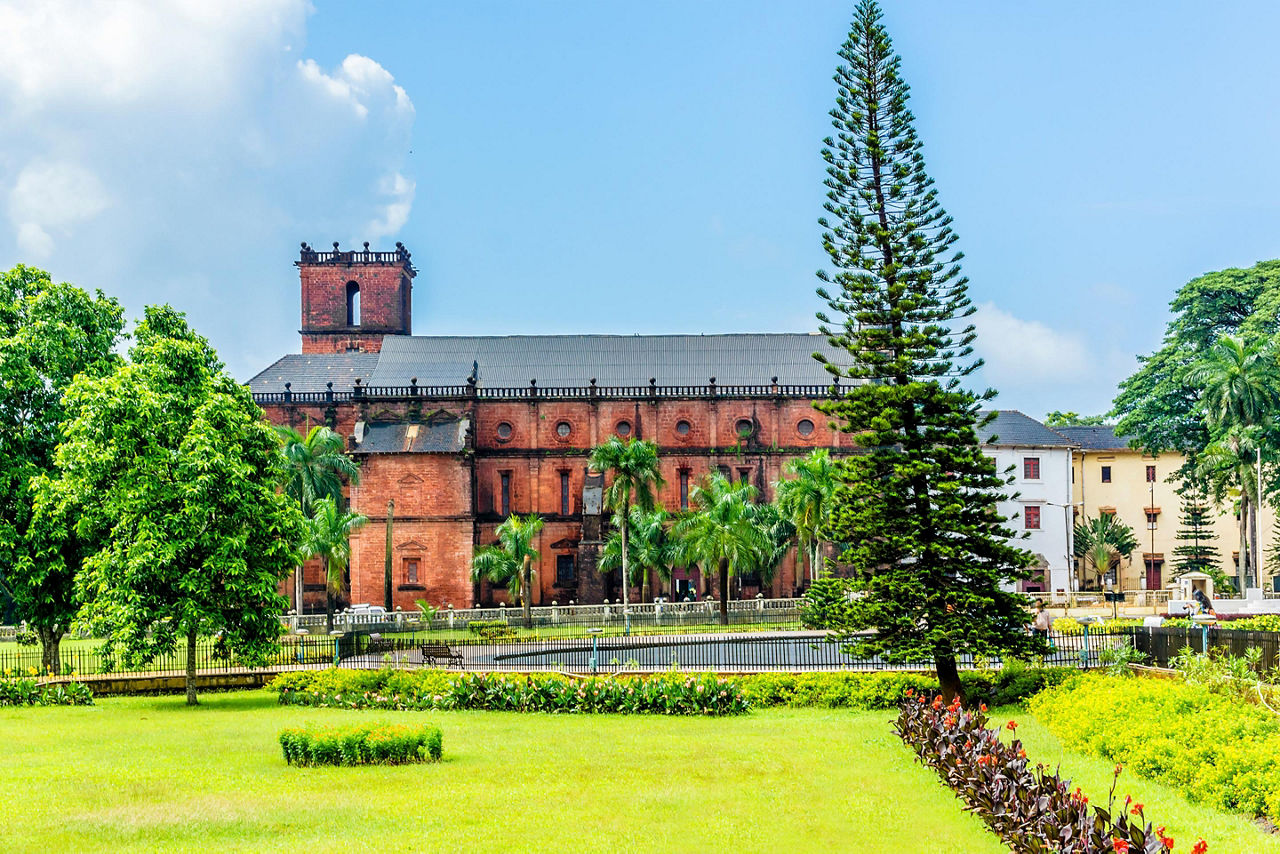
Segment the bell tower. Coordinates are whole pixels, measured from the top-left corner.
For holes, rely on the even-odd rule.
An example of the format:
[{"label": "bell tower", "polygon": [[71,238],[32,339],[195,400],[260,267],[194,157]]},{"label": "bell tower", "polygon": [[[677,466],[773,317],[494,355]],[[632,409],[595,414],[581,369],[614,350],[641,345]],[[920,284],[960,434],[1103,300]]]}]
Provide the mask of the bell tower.
[{"label": "bell tower", "polygon": [[379,352],[384,335],[411,335],[412,280],[416,274],[409,251],[398,241],[394,252],[371,251],[366,241],[363,250],[342,251],[334,241],[332,251],[317,251],[304,242],[296,265],[300,269],[302,353]]}]

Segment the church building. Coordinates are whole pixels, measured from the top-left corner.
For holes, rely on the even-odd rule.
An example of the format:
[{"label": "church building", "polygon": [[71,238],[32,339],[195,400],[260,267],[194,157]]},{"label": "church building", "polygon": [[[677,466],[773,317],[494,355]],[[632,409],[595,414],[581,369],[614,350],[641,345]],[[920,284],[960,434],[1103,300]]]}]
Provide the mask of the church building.
[{"label": "church building", "polygon": [[[832,378],[812,356],[816,351],[838,359],[825,337],[817,334],[413,336],[411,327],[414,268],[403,244],[393,251],[341,250],[336,242],[330,252],[303,245],[297,265],[301,282],[301,353],[284,356],[249,381],[251,392],[272,421],[305,430],[325,423],[344,436],[361,469],[359,484],[350,489],[350,505],[371,520],[353,539],[348,602],[384,603],[387,518],[391,516],[392,603],[409,610],[419,598],[439,607],[463,608],[504,599],[506,594],[470,580],[470,562],[475,549],[496,542],[495,529],[507,515],[536,513],[543,518],[532,603],[593,603],[620,597],[620,573],[605,577],[595,569],[609,517],[600,504],[604,479],[586,466],[591,449],[612,436],[656,441],[666,483],[659,500],[671,512],[688,507],[690,490],[712,471],[754,484],[761,500],[771,500],[786,462],[823,446],[841,454],[853,449],[851,438],[832,429],[812,402],[828,395]],[[805,584],[793,555],[787,557],[770,584],[753,577],[733,581],[732,597],[791,596]],[[646,596],[716,593],[715,578],[678,568],[670,584],[654,579]],[[318,564],[304,573],[305,609],[323,607],[324,585]]]}]

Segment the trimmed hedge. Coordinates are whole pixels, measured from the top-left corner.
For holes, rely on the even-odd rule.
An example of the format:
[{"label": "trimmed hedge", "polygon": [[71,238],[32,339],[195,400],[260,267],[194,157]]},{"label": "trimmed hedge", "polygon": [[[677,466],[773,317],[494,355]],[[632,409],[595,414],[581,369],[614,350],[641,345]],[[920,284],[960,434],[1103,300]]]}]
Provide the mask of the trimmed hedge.
[{"label": "trimmed hedge", "polygon": [[93,692],[84,684],[76,682],[45,684],[32,679],[0,678],[0,707],[17,706],[93,705]]},{"label": "trimmed hedge", "polygon": [[438,727],[377,724],[366,724],[352,726],[311,729],[305,728],[288,728],[280,732],[279,740],[287,764],[302,766],[334,765],[347,766],[374,764],[402,764],[439,761],[442,755],[442,734]]},{"label": "trimmed hedge", "polygon": [[285,673],[271,683],[280,704],[355,709],[369,708],[403,710],[481,710],[559,713],[606,713],[688,715],[733,715],[746,713],[749,704],[735,684],[712,676],[661,676],[642,679],[598,677],[575,679],[556,674],[516,675],[449,673],[441,670],[410,672],[388,670],[359,672],[333,670]]},{"label": "trimmed hedge", "polygon": [[[1013,851],[1028,854],[1075,852],[1084,854],[1166,854],[1174,849],[1174,840],[1146,821],[1143,807],[1127,798],[1121,809],[1114,808],[1114,779],[1106,808],[1091,804],[1078,787],[1072,792],[1067,781],[1041,764],[1032,769],[1021,741],[1014,737],[1006,744],[1001,740],[999,727],[989,727],[985,705],[976,711],[963,709],[958,700],[945,707],[940,697],[931,701],[923,696],[903,702],[894,729],[925,766],[932,768],[966,805],[966,809],[978,815]],[[1204,854],[1207,847],[1202,839],[1191,850],[1193,854]],[[1006,729],[1016,734],[1016,723],[1010,720]],[[1114,774],[1117,779],[1123,769],[1117,764]]]},{"label": "trimmed hedge", "polygon": [[[554,674],[485,677],[442,670],[400,671],[396,670],[360,671],[332,669],[321,671],[297,671],[280,675],[269,686],[279,693],[279,703],[350,708],[441,709],[456,708],[564,712],[609,712],[675,714],[740,714],[748,707],[813,707],[885,710],[897,708],[908,692],[937,692],[938,682],[932,675],[905,671],[761,674],[720,679],[710,676],[673,673],[656,676],[597,677],[585,680]],[[963,672],[960,678],[970,702],[997,706],[1018,703],[1041,691],[1079,675],[1073,668],[1028,668],[1012,662],[1002,670]]]},{"label": "trimmed hedge", "polygon": [[1033,698],[1029,708],[1066,746],[1124,764],[1140,776],[1171,786],[1191,800],[1226,811],[1280,818],[1280,718],[1258,706],[1214,693],[1201,686],[1165,680],[1090,675]]}]

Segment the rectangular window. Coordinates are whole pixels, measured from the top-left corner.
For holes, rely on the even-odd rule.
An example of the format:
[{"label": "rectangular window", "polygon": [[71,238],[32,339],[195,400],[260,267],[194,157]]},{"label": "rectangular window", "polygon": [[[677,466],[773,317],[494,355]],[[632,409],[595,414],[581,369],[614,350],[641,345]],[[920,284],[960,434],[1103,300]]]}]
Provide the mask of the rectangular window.
[{"label": "rectangular window", "polygon": [[1111,472],[1111,466],[1101,466],[1101,482],[1106,483],[1112,483]]},{"label": "rectangular window", "polygon": [[560,474],[560,493],[561,515],[569,515],[571,511],[570,502],[570,473],[563,470]]},{"label": "rectangular window", "polygon": [[1040,467],[1040,458],[1036,457],[1028,457],[1023,459],[1023,478],[1026,480],[1040,480],[1041,476]]},{"label": "rectangular window", "polygon": [[419,584],[419,560],[416,558],[408,558],[404,560],[405,578],[405,583],[410,584]]},{"label": "rectangular window", "polygon": [[738,468],[738,482],[749,482],[751,478],[752,470],[751,468]]},{"label": "rectangular window", "polygon": [[1147,528],[1150,530],[1155,530],[1157,526],[1159,511],[1153,511],[1149,510],[1145,512],[1147,523]]},{"label": "rectangular window", "polygon": [[689,509],[689,487],[690,473],[687,469],[679,471],[679,506],[681,510],[685,510]]},{"label": "rectangular window", "polygon": [[1024,528],[1028,530],[1039,530],[1041,519],[1041,508],[1036,505],[1026,505],[1023,512],[1024,518]]},{"label": "rectangular window", "polygon": [[1155,465],[1146,465],[1146,481],[1151,483],[1156,481],[1156,469]]},{"label": "rectangular window", "polygon": [[511,471],[504,471],[500,473],[500,514],[504,516],[510,515],[511,497]]},{"label": "rectangular window", "polygon": [[575,581],[575,557],[571,554],[562,554],[556,556],[556,585],[572,585]]},{"label": "rectangular window", "polygon": [[731,480],[731,471],[729,466],[725,465],[718,465],[717,468],[719,473],[727,480]]}]

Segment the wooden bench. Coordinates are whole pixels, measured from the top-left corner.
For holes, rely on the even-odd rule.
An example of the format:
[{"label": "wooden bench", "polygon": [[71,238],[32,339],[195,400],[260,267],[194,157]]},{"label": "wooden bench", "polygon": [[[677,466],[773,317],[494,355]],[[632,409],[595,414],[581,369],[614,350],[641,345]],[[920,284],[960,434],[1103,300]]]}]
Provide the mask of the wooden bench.
[{"label": "wooden bench", "polygon": [[439,642],[435,643],[423,643],[420,648],[424,664],[434,664],[444,661],[450,666],[456,665],[460,669],[464,668],[462,655],[447,644]]}]

